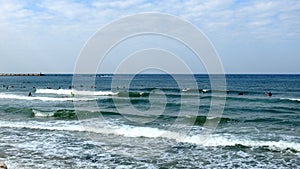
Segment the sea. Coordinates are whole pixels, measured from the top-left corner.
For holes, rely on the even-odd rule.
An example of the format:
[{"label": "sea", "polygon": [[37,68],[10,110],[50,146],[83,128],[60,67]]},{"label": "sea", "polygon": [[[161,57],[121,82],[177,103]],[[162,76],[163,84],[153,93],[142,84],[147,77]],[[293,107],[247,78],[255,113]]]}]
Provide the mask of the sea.
[{"label": "sea", "polygon": [[[140,169],[189,168],[300,168],[300,75],[268,74],[230,74],[225,76],[225,90],[214,90],[211,83],[211,76],[205,74],[187,75],[150,74],[124,75],[99,74],[95,75],[76,75],[77,79],[74,84],[75,75],[67,74],[47,74],[43,76],[0,76],[0,160],[5,162],[9,169],[62,169],[85,168],[89,169],[104,168],[136,168]],[[91,78],[93,83],[85,83]]]}]

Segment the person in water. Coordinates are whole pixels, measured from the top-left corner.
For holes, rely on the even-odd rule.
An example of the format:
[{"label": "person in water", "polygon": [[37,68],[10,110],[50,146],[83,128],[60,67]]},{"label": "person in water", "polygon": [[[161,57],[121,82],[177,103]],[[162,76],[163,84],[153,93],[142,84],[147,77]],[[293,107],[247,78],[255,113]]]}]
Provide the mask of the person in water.
[{"label": "person in water", "polygon": [[265,92],[265,95],[271,97],[273,95],[272,92]]}]

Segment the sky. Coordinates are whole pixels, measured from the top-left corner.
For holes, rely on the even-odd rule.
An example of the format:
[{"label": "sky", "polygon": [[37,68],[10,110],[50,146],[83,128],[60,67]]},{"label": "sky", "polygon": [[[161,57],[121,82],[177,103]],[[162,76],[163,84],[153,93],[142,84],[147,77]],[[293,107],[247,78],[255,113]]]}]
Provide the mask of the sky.
[{"label": "sky", "polygon": [[90,37],[102,27],[122,17],[145,12],[156,12],[174,15],[191,23],[201,30],[209,39],[218,53],[226,74],[227,73],[300,73],[300,0],[275,1],[265,0],[171,0],[164,1],[158,0],[115,0],[88,0],[84,1],[76,0],[0,0],[0,73],[40,72],[47,73],[72,73],[79,53]]}]

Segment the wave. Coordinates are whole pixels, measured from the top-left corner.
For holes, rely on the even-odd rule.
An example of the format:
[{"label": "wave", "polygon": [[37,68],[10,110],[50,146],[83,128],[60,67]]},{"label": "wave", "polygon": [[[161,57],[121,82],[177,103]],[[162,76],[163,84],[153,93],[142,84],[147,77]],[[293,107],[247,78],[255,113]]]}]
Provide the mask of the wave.
[{"label": "wave", "polygon": [[71,93],[74,93],[76,95],[95,96],[110,96],[119,94],[117,92],[107,91],[83,91],[71,89],[37,89],[35,93],[44,94],[50,94],[67,95],[71,95]]},{"label": "wave", "polygon": [[[143,117],[148,118],[146,117],[154,116],[159,120],[176,120],[177,118],[186,119],[191,122],[193,122],[193,125],[201,126],[206,122],[207,118],[207,116],[201,116],[203,115],[195,116],[180,116],[169,114],[161,115],[149,114],[145,115],[141,114],[121,113],[113,111],[107,111],[97,110],[93,111],[87,110],[80,110],[66,109],[62,109],[50,111],[31,109],[30,108],[29,112],[33,114],[32,116],[35,117],[52,117],[56,119],[64,119],[66,120],[77,119],[78,114],[81,118],[85,119],[99,117],[99,115],[106,116],[116,116],[114,115],[122,116],[127,115],[125,116],[139,117]],[[224,117],[222,117],[218,119],[220,124],[222,124],[232,122],[237,122],[240,120],[236,119]],[[16,107],[13,112],[18,111],[23,111],[23,108],[17,109]]]},{"label": "wave", "polygon": [[36,117],[54,117],[54,113],[56,112],[51,112],[53,111],[49,112],[35,110],[31,110],[33,111],[33,115]]},{"label": "wave", "polygon": [[8,108],[4,108],[3,111],[9,113],[20,113],[18,112],[25,113],[32,113],[32,109],[27,107],[22,108],[12,107],[6,107]]},{"label": "wave", "polygon": [[112,134],[121,136],[126,137],[135,137],[158,138],[163,138],[185,143],[194,144],[206,147],[233,147],[256,148],[260,148],[272,150],[292,150],[292,152],[300,152],[300,143],[295,142],[281,141],[283,140],[276,141],[252,140],[232,137],[230,138],[220,135],[213,135],[209,137],[204,140],[202,135],[195,135],[183,137],[180,133],[161,129],[157,128],[147,127],[143,127],[127,125],[112,126],[107,124],[103,126],[99,127],[87,126],[82,125],[77,121],[72,123],[60,122],[53,123],[31,122],[6,122],[0,121],[0,128],[18,128],[36,130],[62,131],[87,132],[102,134]]},{"label": "wave", "polygon": [[146,97],[150,95],[150,93],[148,92],[140,92],[128,91],[130,92],[126,91],[121,91],[117,93],[117,96],[120,97]]},{"label": "wave", "polygon": [[0,93],[0,99],[8,99],[25,100],[32,100],[49,101],[86,101],[97,100],[97,98],[86,98],[70,97],[60,97],[62,98],[56,97],[46,97],[34,96],[30,96],[20,95],[10,94]]},{"label": "wave", "polygon": [[64,110],[50,111],[45,111],[33,110],[33,113],[34,117],[52,117],[58,119],[69,119],[67,120],[77,119],[77,115],[75,110],[71,110],[63,109]]},{"label": "wave", "polygon": [[37,130],[41,130],[60,131],[80,131],[85,132],[84,127],[79,124],[67,124],[66,121],[60,122],[50,123],[34,122],[36,121],[26,122],[14,122],[0,121],[0,128],[20,128]]},{"label": "wave", "polygon": [[[86,119],[99,118],[101,115],[105,117],[114,116],[119,116],[121,119],[124,115],[139,118],[144,118],[155,117],[159,121],[174,121],[179,118],[183,120],[189,124],[196,126],[203,126],[207,120],[211,120],[206,117],[208,116],[203,115],[191,116],[185,115],[181,116],[169,114],[158,115],[154,114],[133,114],[129,112],[122,113],[112,110],[113,111],[99,110],[79,110],[69,109],[47,110],[30,109],[22,108],[17,108],[9,107],[3,111],[10,113],[14,113],[18,112],[27,114],[31,117],[44,118],[52,118],[56,120],[77,120],[78,118],[82,119]],[[217,117],[212,120],[218,120],[220,125],[230,123],[275,123],[279,124],[281,123],[286,124],[286,118],[285,120],[286,115],[281,116],[266,117],[248,118],[244,118],[238,117],[234,118],[228,117]],[[295,125],[296,125],[300,122],[291,120],[290,119],[289,123]]]},{"label": "wave", "polygon": [[192,119],[196,118],[194,122],[194,125],[198,125],[202,126],[206,121],[207,120],[219,120],[219,123],[222,124],[232,122],[238,122],[238,120],[236,119],[224,117],[221,117],[217,119],[218,118],[208,119],[207,116],[198,116],[196,117],[188,117]]},{"label": "wave", "polygon": [[229,138],[222,136],[213,136],[208,139],[204,142],[203,141],[201,137],[197,136],[190,136],[192,137],[187,137],[184,142],[196,144],[200,143],[204,146],[209,147],[234,147],[255,148],[262,148],[272,150],[291,150],[294,152],[300,152],[300,143],[295,142],[281,141],[283,140],[275,141],[270,141],[256,140],[250,139],[252,140],[247,139],[237,138]]},{"label": "wave", "polygon": [[260,96],[262,97],[246,96],[231,96],[227,95],[226,97],[222,96],[214,95],[203,95],[199,97],[202,99],[211,99],[213,98],[218,99],[222,99],[226,98],[227,101],[231,101],[229,100],[236,101],[234,100],[241,102],[257,102],[270,103],[293,102],[300,102],[300,99],[298,98],[286,98],[272,97]]},{"label": "wave", "polygon": [[[229,90],[224,91],[205,89],[191,89],[187,88],[180,90],[176,88],[162,88],[161,90],[165,91],[168,97],[180,97],[183,93],[186,98],[187,96],[195,97],[194,93],[203,93],[200,96],[201,99],[210,99],[214,98],[218,99],[224,99],[224,96],[213,95],[209,94],[213,92],[219,93],[217,92],[223,92],[221,93],[227,92],[226,99],[227,101],[234,100],[248,102],[264,102],[268,103],[291,102],[300,102],[300,98],[288,98],[266,97],[263,92],[243,91],[245,92]],[[139,89],[139,91],[134,91],[136,90],[130,91],[83,91],[71,89],[37,89],[35,93],[40,94],[45,94],[70,95],[73,93],[77,96],[112,96],[138,98],[147,97],[151,94],[161,95],[163,93],[156,93],[152,91],[159,88],[145,88],[143,89]],[[24,98],[22,99],[33,100],[41,100],[50,101],[57,100],[55,101],[75,100],[70,98],[56,98],[36,97],[32,97]],[[94,100],[89,98],[82,98],[76,97],[77,100],[83,101]],[[0,99],[5,97],[0,95]],[[261,94],[261,96],[257,96],[257,94]],[[242,95],[239,94],[242,93]]]},{"label": "wave", "polygon": [[62,120],[62,119],[66,120],[70,120],[77,119],[77,115],[85,115],[85,116],[81,118],[85,118],[87,117],[92,118],[99,117],[100,114],[105,115],[120,115],[120,114],[116,112],[100,111],[87,111],[81,110],[81,111],[69,109],[63,109],[52,111],[46,111],[34,110],[34,109],[32,110],[34,118],[35,117],[52,117],[56,119]]},{"label": "wave", "polygon": [[[285,105],[287,106],[281,106],[263,107],[256,107],[255,109],[244,107],[228,107],[227,106],[226,111],[230,112],[234,112],[239,113],[239,112],[256,113],[270,113],[283,114],[287,114],[291,115],[296,114],[300,111],[300,107],[292,107],[289,105]],[[291,107],[288,107],[289,106]]]},{"label": "wave", "polygon": [[280,100],[286,100],[293,101],[300,102],[300,98],[280,98]]}]

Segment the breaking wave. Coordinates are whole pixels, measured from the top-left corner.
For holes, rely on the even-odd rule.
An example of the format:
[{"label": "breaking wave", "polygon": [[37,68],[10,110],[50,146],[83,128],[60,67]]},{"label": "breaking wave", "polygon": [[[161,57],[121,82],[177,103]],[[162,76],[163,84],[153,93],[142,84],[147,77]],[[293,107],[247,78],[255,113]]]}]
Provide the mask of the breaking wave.
[{"label": "breaking wave", "polygon": [[161,129],[157,128],[147,127],[140,127],[128,125],[120,125],[96,127],[91,126],[91,127],[81,125],[78,121],[68,124],[65,122],[48,123],[36,122],[5,122],[1,121],[0,124],[0,128],[25,128],[35,130],[63,131],[86,132],[96,133],[101,134],[112,134],[121,136],[126,137],[135,137],[158,138],[162,138],[174,140],[178,142],[182,142],[187,143],[194,144],[207,147],[233,147],[238,146],[246,148],[260,148],[272,150],[290,150],[293,152],[300,152],[300,143],[295,142],[281,141],[283,140],[275,141],[253,140],[232,137],[228,138],[224,136],[220,135],[214,135],[210,137],[204,141],[201,135],[188,136],[182,139],[180,133],[175,132]]},{"label": "breaking wave", "polygon": [[72,97],[52,97],[32,96],[18,95],[14,94],[10,94],[0,93],[0,99],[8,99],[25,100],[33,100],[50,101],[86,101],[95,100],[98,98],[92,98],[84,97],[86,98]]},{"label": "breaking wave", "polygon": [[280,100],[286,100],[293,101],[300,102],[300,99],[298,98],[280,98]]},{"label": "breaking wave", "polygon": [[50,94],[67,95],[71,95],[69,94],[74,93],[76,95],[94,96],[110,96],[119,94],[117,92],[107,91],[84,91],[69,89],[37,89],[35,93],[46,94]]}]

